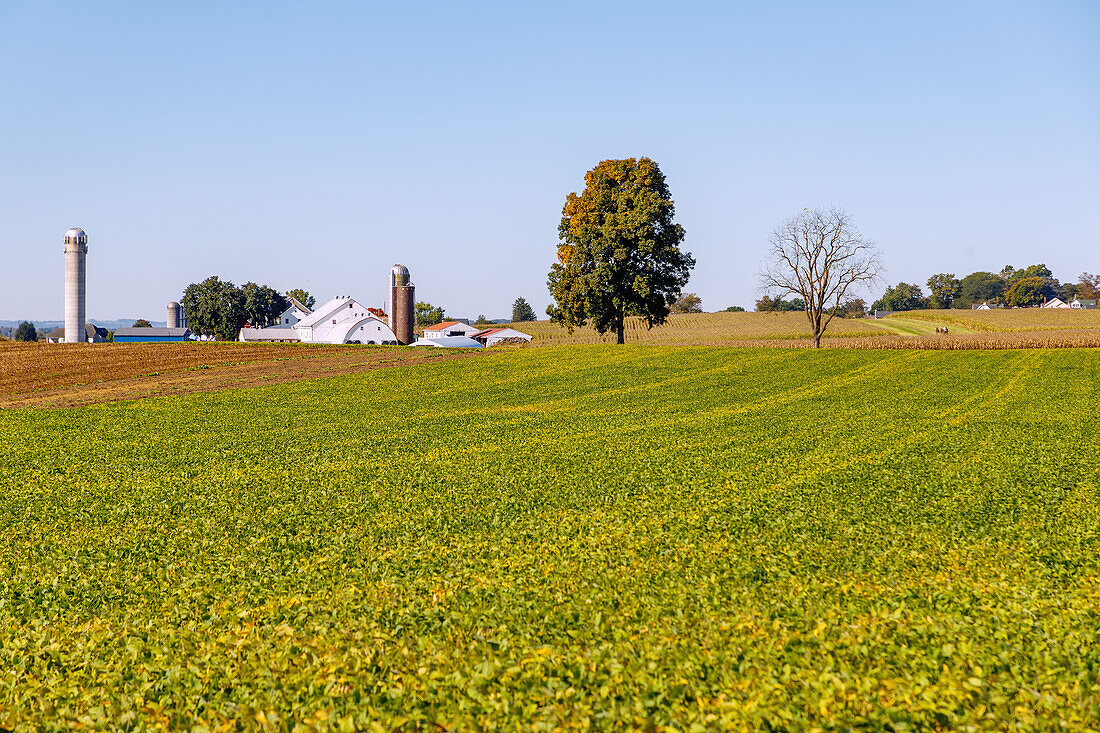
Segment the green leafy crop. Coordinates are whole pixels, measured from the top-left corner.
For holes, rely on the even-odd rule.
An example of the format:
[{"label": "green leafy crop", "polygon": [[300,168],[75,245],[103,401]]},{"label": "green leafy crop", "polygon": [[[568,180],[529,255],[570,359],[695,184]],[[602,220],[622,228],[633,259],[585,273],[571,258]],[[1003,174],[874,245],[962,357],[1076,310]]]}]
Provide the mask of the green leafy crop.
[{"label": "green leafy crop", "polygon": [[274,386],[54,411],[0,410],[0,530],[0,727],[18,729],[435,729],[872,729],[1094,729],[1100,725],[1100,433],[1100,354],[1089,349],[967,352],[591,347],[541,349]]}]

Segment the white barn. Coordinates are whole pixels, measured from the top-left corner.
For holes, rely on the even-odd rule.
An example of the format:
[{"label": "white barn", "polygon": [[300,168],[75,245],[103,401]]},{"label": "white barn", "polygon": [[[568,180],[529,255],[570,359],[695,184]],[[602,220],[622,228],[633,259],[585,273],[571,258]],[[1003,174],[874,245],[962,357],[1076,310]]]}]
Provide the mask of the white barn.
[{"label": "white barn", "polygon": [[393,332],[381,318],[350,296],[335,297],[311,312],[297,303],[280,315],[280,325],[264,328],[241,328],[240,340],[248,342],[294,342],[340,344],[351,343],[396,345],[397,339]]}]

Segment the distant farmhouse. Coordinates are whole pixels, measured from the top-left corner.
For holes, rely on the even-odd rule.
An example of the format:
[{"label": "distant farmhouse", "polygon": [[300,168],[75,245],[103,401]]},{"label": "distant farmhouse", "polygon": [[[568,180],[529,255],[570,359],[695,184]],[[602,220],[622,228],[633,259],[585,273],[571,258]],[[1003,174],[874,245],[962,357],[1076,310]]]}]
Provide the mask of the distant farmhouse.
[{"label": "distant farmhouse", "polygon": [[[83,327],[85,334],[85,341],[88,343],[102,343],[106,341],[109,335],[108,329],[98,327],[90,323],[85,323]],[[58,327],[49,332],[46,336],[47,343],[63,343],[67,341],[65,337],[66,331],[65,327]]]},{"label": "distant farmhouse", "polygon": [[1097,309],[1097,299],[1083,299],[1077,298],[1067,303],[1056,297],[1043,303],[1041,307],[1046,308],[1071,309]]}]

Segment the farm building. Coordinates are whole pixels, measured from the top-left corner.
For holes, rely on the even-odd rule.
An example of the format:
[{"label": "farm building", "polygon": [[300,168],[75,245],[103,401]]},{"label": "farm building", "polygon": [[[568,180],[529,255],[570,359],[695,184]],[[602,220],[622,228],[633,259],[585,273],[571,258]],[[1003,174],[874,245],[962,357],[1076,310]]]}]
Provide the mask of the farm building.
[{"label": "farm building", "polygon": [[311,315],[313,311],[292,297],[288,298],[289,304],[288,308],[278,317],[276,327],[293,326]]},{"label": "farm building", "polygon": [[493,346],[500,343],[523,343],[532,341],[532,336],[518,331],[511,328],[491,328],[477,332],[470,337],[486,346]]},{"label": "farm building", "polygon": [[115,342],[128,343],[151,342],[179,342],[193,340],[192,334],[188,328],[146,327],[123,327],[116,329],[114,335]]},{"label": "farm building", "polygon": [[[102,343],[106,341],[109,333],[105,328],[98,327],[90,323],[84,323],[85,341],[89,343]],[[47,343],[65,343],[65,327],[58,327],[49,332],[46,336]]]},{"label": "farm building", "polygon": [[455,320],[451,320],[429,326],[424,328],[422,338],[429,340],[459,336],[471,337],[480,331],[480,328]]},{"label": "farm building", "polygon": [[1097,309],[1097,299],[1084,299],[1076,298],[1068,304],[1071,309]]},{"label": "farm building", "polygon": [[1055,297],[1043,303],[1041,307],[1044,308],[1058,308],[1063,309],[1071,307],[1059,298]]},{"label": "farm building", "polygon": [[376,313],[349,296],[343,296],[334,298],[311,312],[300,305],[290,308],[280,316],[280,325],[263,328],[245,328],[240,331],[239,340],[247,342],[296,342],[338,344],[351,343],[374,344],[396,344],[397,340],[392,330]]},{"label": "farm building", "polygon": [[483,348],[485,345],[467,336],[455,335],[457,336],[439,336],[432,338],[422,338],[410,345],[412,346],[425,346],[445,348]]}]

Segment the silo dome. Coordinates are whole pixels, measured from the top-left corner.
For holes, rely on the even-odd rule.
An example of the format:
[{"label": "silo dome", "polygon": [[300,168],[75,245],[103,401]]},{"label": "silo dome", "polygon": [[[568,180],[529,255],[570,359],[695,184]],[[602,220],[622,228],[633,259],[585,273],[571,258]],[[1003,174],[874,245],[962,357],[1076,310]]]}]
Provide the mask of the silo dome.
[{"label": "silo dome", "polygon": [[65,238],[67,240],[73,239],[79,242],[86,242],[87,236],[83,229],[77,227],[73,227],[66,231]]},{"label": "silo dome", "polygon": [[401,286],[408,285],[410,281],[410,274],[408,268],[400,264],[395,264],[391,269],[391,286]]}]

